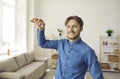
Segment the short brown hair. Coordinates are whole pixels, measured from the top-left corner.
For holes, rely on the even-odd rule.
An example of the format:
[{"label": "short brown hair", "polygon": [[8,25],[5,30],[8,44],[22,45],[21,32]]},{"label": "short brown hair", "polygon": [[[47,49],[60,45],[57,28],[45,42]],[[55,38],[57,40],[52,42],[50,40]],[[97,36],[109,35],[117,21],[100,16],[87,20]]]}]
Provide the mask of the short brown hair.
[{"label": "short brown hair", "polygon": [[72,19],[76,20],[80,26],[81,27],[83,27],[83,20],[79,17],[75,15],[76,16],[70,16],[66,19],[65,23],[65,27],[66,26],[68,22]]}]

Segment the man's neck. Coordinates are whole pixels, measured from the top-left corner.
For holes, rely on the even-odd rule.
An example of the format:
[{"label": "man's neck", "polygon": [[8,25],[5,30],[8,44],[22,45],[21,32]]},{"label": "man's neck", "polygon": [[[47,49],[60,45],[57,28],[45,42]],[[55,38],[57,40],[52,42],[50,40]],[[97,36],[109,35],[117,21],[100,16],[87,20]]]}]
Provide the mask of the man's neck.
[{"label": "man's neck", "polygon": [[77,39],[73,40],[69,39],[71,42],[75,42],[81,39],[80,38],[79,36]]}]

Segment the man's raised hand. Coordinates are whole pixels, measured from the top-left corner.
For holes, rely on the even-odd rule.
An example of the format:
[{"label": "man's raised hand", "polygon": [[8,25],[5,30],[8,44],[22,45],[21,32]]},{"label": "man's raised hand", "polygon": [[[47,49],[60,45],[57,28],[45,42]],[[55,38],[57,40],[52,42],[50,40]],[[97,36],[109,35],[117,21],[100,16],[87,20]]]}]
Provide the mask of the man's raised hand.
[{"label": "man's raised hand", "polygon": [[34,18],[30,21],[32,22],[38,26],[39,28],[39,29],[43,30],[45,28],[45,24],[43,20],[42,19]]}]

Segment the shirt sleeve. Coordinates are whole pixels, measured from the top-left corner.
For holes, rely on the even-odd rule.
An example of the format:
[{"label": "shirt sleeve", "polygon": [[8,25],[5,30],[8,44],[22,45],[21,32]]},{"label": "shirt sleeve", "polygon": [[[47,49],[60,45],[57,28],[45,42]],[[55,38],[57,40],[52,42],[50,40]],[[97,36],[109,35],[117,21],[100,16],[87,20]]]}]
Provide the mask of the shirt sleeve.
[{"label": "shirt sleeve", "polygon": [[43,48],[49,48],[56,49],[57,51],[58,41],[59,40],[46,40],[44,32],[44,30],[39,30],[38,28],[37,33],[37,41],[39,46]]},{"label": "shirt sleeve", "polygon": [[101,68],[96,55],[95,54],[94,50],[92,49],[91,49],[87,51],[86,55],[85,59],[86,57],[86,62],[88,66],[89,71],[93,78],[94,79],[104,79],[101,69]]}]

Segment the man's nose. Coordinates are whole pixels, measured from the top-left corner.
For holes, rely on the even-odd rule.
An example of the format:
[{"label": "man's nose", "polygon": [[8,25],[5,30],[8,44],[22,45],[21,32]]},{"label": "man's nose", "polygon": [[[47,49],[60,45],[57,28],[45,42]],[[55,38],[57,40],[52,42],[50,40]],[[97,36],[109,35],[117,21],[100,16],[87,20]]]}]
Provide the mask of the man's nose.
[{"label": "man's nose", "polygon": [[70,26],[69,31],[73,31],[73,28],[71,27]]}]

